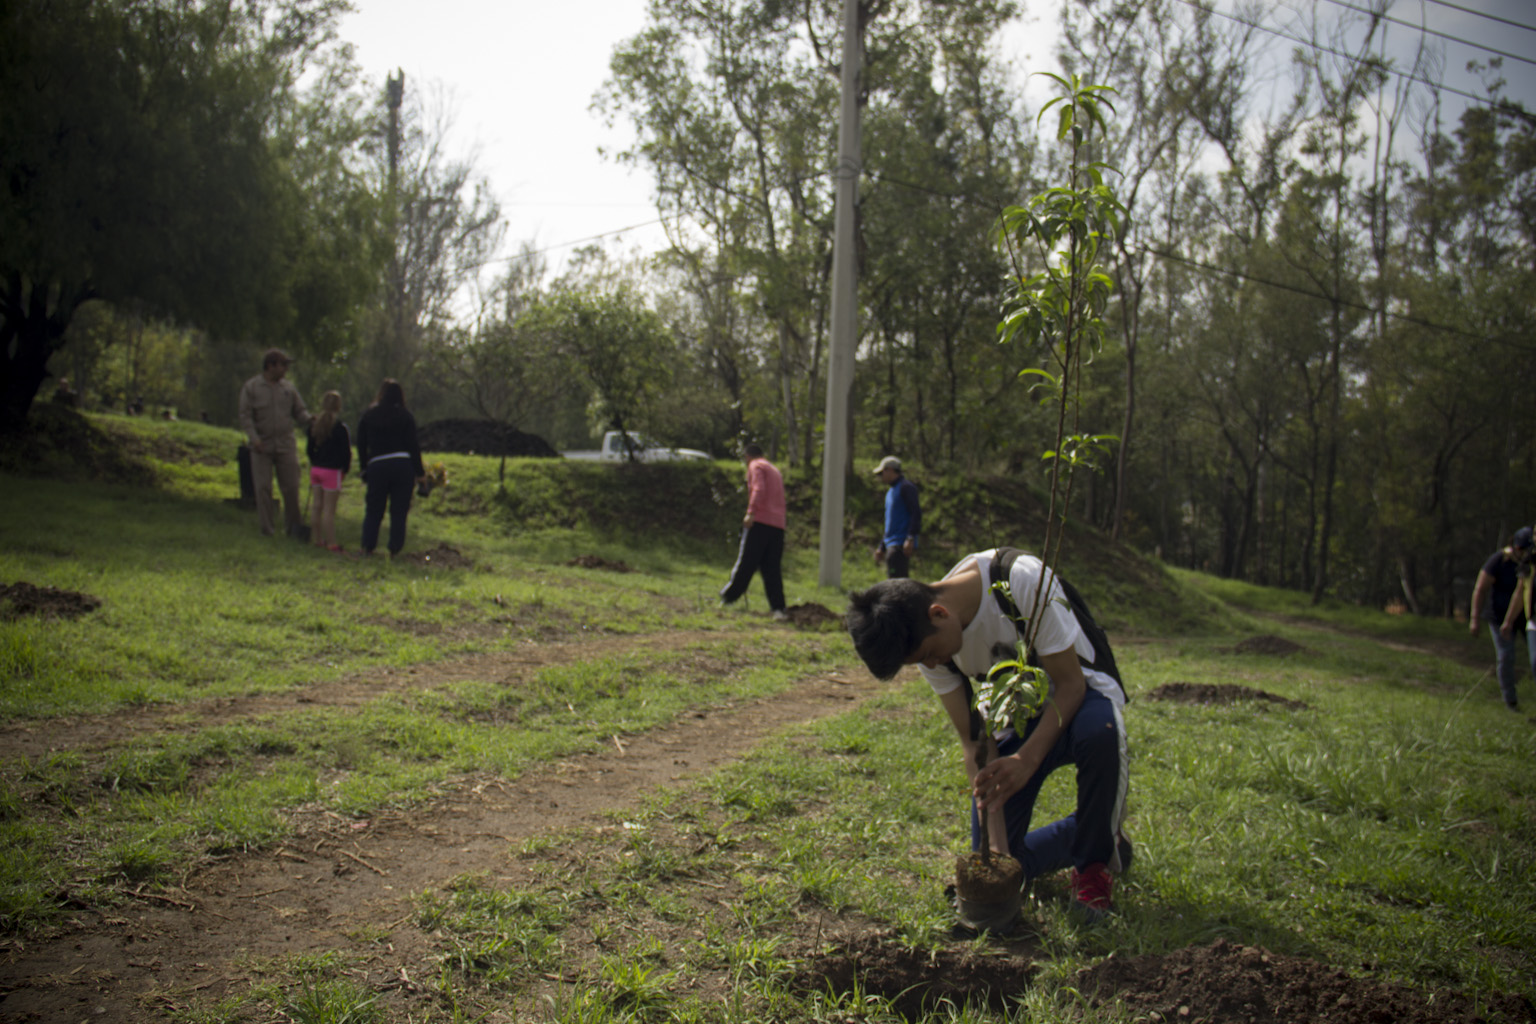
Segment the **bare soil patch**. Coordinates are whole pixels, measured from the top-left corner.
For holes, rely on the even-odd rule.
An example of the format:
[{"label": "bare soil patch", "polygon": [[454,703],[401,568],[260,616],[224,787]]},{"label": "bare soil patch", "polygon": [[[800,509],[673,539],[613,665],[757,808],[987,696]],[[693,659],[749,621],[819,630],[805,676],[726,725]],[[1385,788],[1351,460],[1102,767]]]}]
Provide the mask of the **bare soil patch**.
[{"label": "bare soil patch", "polygon": [[1270,635],[1261,635],[1246,638],[1233,647],[1233,653],[1248,655],[1261,655],[1282,657],[1303,652],[1307,650],[1300,645],[1281,637]]},{"label": "bare soil patch", "polygon": [[841,627],[843,618],[819,603],[812,602],[786,607],[787,621],[796,626],[808,628],[818,628],[829,624]]},{"label": "bare soil patch", "polygon": [[396,561],[425,568],[441,568],[456,569],[469,567],[473,564],[472,560],[457,549],[444,543],[440,543],[434,547],[423,551],[404,551],[396,556]]},{"label": "bare soil patch", "polygon": [[1013,999],[1024,992],[1036,972],[1032,958],[1038,951],[1034,942],[979,947],[969,944],[934,951],[913,949],[878,931],[835,943],[830,950],[817,956],[793,982],[799,991],[847,994],[858,991],[887,999],[900,1015],[911,1021],[947,1002],[955,1006],[985,1006],[999,1014],[1007,1012]]},{"label": "bare soil patch", "polygon": [[1496,994],[1471,995],[1453,991],[1428,991],[1355,975],[1334,965],[1272,953],[1263,949],[1219,940],[1206,947],[1190,947],[1170,953],[1111,958],[1081,974],[1080,989],[1100,1003],[1119,1002],[1138,1019],[1160,1022],[1200,1021],[1204,1024],[1290,1024],[1301,1021],[1330,1024],[1429,1024],[1521,1022],[1536,1021],[1536,1012],[1524,997]]},{"label": "bare soil patch", "polygon": [[104,603],[95,596],[49,586],[36,586],[23,580],[12,584],[0,585],[0,619],[16,619],[28,616],[74,619],[97,609]]},{"label": "bare soil patch", "polygon": [[634,570],[621,560],[616,561],[605,559],[597,555],[587,554],[578,556],[565,563],[569,566],[593,569],[604,569],[619,573],[628,573]]},{"label": "bare soil patch", "polygon": [[1309,706],[1304,702],[1281,697],[1274,694],[1244,686],[1231,684],[1207,684],[1187,682],[1172,682],[1158,686],[1147,694],[1147,699],[1204,705],[1228,705],[1243,701],[1252,701],[1276,704],[1292,710],[1306,710]]}]

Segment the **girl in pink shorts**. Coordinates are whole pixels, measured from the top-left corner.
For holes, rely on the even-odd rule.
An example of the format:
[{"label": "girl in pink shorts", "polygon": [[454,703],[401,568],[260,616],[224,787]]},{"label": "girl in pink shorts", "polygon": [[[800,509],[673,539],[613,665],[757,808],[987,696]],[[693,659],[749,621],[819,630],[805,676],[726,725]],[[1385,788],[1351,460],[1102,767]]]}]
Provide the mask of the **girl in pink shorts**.
[{"label": "girl in pink shorts", "polygon": [[332,390],[323,395],[320,413],[311,421],[307,445],[307,453],[311,465],[310,472],[312,515],[311,533],[312,543],[340,553],[343,549],[337,542],[335,522],[341,487],[346,473],[350,470],[352,448],[350,434],[340,416],[342,404],[339,392]]}]

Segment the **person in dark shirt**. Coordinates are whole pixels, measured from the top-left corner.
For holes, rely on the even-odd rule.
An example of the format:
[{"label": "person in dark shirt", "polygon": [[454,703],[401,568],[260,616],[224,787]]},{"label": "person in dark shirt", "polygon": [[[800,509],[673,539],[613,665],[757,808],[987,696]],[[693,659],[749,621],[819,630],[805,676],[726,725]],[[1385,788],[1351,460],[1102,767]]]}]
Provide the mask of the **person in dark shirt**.
[{"label": "person in dark shirt", "polygon": [[332,390],[324,393],[320,412],[311,422],[306,443],[306,451],[310,466],[312,520],[311,543],[338,553],[344,550],[336,538],[335,522],[341,487],[352,461],[350,432],[341,418],[342,398],[339,392]]},{"label": "person in dark shirt", "polygon": [[366,410],[359,422],[357,436],[359,462],[366,486],[365,513],[362,530],[362,551],[370,555],[376,547],[386,504],[390,515],[388,551],[393,558],[404,546],[407,519],[413,488],[425,478],[414,416],[407,409],[401,385],[393,378],[385,378],[381,384],[375,403]]},{"label": "person in dark shirt", "polygon": [[1480,620],[1488,624],[1495,648],[1498,682],[1506,706],[1515,711],[1518,706],[1516,687],[1519,671],[1515,661],[1515,633],[1525,632],[1527,654],[1536,675],[1536,644],[1526,626],[1525,604],[1517,599],[1522,591],[1522,576],[1528,574],[1532,556],[1533,529],[1524,527],[1515,532],[1508,547],[1494,553],[1479,571],[1472,598],[1469,618],[1471,634],[1476,634]]}]

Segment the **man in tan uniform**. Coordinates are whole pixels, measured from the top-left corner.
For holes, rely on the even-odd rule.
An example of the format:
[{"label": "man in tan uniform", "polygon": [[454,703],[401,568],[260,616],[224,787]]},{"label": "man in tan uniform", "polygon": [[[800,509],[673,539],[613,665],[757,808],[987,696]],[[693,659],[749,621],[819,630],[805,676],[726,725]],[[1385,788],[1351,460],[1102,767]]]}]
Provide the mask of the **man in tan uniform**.
[{"label": "man in tan uniform", "polygon": [[292,358],[281,349],[272,348],[264,354],[262,373],[246,381],[240,392],[238,407],[239,422],[249,441],[259,523],[262,534],[274,535],[273,495],[272,490],[274,468],[281,493],[286,529],[289,536],[300,536],[302,524],[299,502],[300,467],[294,425],[308,426],[312,418],[293,384],[285,379]]}]

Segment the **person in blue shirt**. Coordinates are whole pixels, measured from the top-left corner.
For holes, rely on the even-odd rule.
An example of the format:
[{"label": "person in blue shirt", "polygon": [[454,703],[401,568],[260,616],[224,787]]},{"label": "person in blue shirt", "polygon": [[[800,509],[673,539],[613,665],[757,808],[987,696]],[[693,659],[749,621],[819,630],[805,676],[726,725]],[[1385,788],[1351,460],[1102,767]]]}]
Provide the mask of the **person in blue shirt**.
[{"label": "person in blue shirt", "polygon": [[900,459],[893,456],[885,456],[874,471],[889,488],[885,500],[884,534],[881,544],[874,549],[875,560],[886,564],[888,578],[909,578],[910,563],[921,527],[921,509],[917,487],[903,475]]}]

